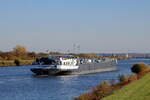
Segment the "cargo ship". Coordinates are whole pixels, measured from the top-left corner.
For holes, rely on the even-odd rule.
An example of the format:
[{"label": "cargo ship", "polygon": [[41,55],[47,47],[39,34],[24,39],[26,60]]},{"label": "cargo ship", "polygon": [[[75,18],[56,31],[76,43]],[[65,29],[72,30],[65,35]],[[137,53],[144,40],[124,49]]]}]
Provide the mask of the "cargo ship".
[{"label": "cargo ship", "polygon": [[81,58],[75,57],[71,55],[54,55],[52,56],[39,58],[34,61],[33,64],[34,65],[36,65],[36,67],[31,69],[31,71],[37,75],[66,75],[75,74],[73,75],[81,74],[85,74],[98,73],[102,72],[115,71],[117,70],[117,65],[116,67],[117,61],[118,60],[111,58]]}]

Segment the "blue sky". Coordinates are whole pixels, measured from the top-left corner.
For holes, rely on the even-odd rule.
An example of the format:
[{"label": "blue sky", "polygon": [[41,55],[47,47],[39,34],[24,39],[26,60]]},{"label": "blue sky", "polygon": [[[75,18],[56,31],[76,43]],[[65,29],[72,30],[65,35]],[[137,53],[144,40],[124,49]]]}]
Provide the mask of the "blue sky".
[{"label": "blue sky", "polygon": [[[150,52],[150,0],[1,0],[0,3],[0,51],[8,51],[17,45],[22,45],[26,47],[30,51],[45,52],[46,50],[53,51],[67,52],[68,50],[71,52],[75,51],[76,52],[144,52]],[[80,50],[73,50],[73,44],[80,45]]]}]

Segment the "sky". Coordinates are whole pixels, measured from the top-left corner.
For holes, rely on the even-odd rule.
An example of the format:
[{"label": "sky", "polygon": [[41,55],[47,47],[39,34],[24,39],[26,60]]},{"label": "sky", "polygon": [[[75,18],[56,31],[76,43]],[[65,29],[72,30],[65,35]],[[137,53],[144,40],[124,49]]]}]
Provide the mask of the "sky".
[{"label": "sky", "polygon": [[17,45],[21,45],[26,47],[29,51],[44,52],[48,51],[69,52],[84,53],[82,52],[111,53],[134,52],[146,53],[150,52],[150,0],[0,0],[0,51],[9,51]]}]

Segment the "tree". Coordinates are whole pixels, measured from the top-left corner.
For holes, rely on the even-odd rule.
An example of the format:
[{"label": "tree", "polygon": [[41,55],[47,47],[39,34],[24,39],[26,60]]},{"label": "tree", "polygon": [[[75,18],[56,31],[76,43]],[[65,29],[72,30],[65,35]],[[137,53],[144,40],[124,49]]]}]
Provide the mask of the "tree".
[{"label": "tree", "polygon": [[13,51],[16,56],[20,58],[25,58],[27,54],[27,49],[23,46],[17,45],[14,49],[13,47]]},{"label": "tree", "polygon": [[38,55],[34,52],[28,52],[27,57],[28,55],[28,59],[31,58],[31,59],[35,59],[37,56]]}]

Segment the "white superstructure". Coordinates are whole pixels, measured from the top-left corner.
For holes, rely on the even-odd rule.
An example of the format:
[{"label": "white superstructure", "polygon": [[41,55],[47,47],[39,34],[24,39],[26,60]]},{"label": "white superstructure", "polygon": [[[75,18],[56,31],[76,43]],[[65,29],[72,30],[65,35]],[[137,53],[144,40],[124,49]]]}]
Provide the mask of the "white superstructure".
[{"label": "white superstructure", "polygon": [[60,63],[60,64],[55,67],[58,69],[65,70],[69,69],[67,70],[72,69],[78,69],[79,66],[77,66],[77,59],[73,58],[61,58],[59,59]]}]

